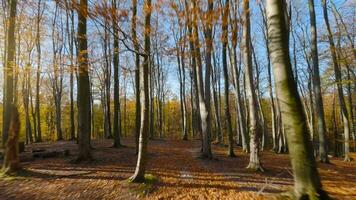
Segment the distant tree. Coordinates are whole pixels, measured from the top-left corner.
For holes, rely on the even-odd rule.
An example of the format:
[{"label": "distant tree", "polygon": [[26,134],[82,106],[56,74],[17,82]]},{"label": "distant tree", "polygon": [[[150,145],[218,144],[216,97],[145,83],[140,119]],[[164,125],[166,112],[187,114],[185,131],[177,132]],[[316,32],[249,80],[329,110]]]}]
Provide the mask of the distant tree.
[{"label": "distant tree", "polygon": [[42,140],[41,118],[40,107],[40,89],[41,69],[41,53],[42,55],[41,46],[41,36],[40,29],[44,8],[43,10],[42,0],[39,0],[38,3],[37,9],[36,28],[36,40],[37,60],[37,64],[36,81],[35,110],[37,121],[37,133],[36,142],[41,142]]},{"label": "distant tree", "polygon": [[55,122],[56,126],[57,140],[63,140],[62,123],[62,107],[63,87],[64,71],[62,62],[63,60],[63,53],[64,45],[62,41],[64,38],[64,31],[62,25],[62,20],[60,10],[59,3],[56,3],[55,7],[55,11],[53,17],[51,30],[52,48],[53,52],[52,61],[53,73],[49,73],[49,79],[51,84],[54,104],[55,106],[55,114],[56,118]]},{"label": "distant tree", "polygon": [[66,28],[68,37],[68,41],[70,65],[70,117],[70,138],[71,140],[75,140],[75,134],[74,107],[74,75],[75,71],[74,64],[75,66],[74,57],[75,38],[74,19],[74,13],[73,6],[69,0],[65,0],[66,14]]}]

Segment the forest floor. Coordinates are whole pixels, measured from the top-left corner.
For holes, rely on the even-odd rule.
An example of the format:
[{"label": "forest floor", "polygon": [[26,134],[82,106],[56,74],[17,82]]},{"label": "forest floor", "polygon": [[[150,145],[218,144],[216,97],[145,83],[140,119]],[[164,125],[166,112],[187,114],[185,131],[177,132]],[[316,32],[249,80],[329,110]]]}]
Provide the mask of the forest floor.
[{"label": "forest floor", "polygon": [[[288,154],[277,154],[267,151],[261,152],[261,160],[265,169],[265,173],[252,172],[245,169],[248,163],[249,155],[241,153],[241,149],[237,148],[237,158],[230,158],[226,156],[226,148],[213,144],[214,159],[210,160],[199,159],[200,141],[158,140],[149,140],[149,149],[148,172],[158,179],[154,184],[131,184],[126,181],[134,172],[136,160],[135,150],[133,140],[124,139],[122,143],[127,146],[117,149],[111,148],[112,140],[96,140],[92,142],[94,162],[75,164],[71,161],[75,159],[77,152],[77,145],[73,142],[64,141],[53,143],[41,143],[26,147],[26,152],[21,155],[24,170],[15,177],[6,177],[0,178],[0,199],[18,200],[33,199],[112,199],[223,199],[273,199],[283,192],[292,190],[293,181]],[[346,163],[340,158],[331,158],[331,164],[317,164],[321,175],[324,188],[331,196],[337,199],[356,199],[356,162]],[[30,153],[34,148],[45,148],[53,151],[66,149],[70,150],[70,156],[66,157],[62,156],[53,158],[39,158],[33,159]],[[355,158],[355,154],[351,155]]]}]

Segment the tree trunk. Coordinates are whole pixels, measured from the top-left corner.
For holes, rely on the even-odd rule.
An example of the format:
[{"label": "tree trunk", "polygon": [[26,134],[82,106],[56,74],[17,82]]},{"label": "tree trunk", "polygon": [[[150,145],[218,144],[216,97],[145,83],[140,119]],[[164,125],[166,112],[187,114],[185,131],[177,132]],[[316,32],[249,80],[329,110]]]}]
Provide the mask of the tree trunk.
[{"label": "tree trunk", "polygon": [[344,147],[345,155],[345,161],[350,161],[351,159],[349,155],[350,148],[349,147],[350,129],[350,125],[348,113],[345,102],[342,85],[342,77],[339,65],[337,60],[337,56],[335,46],[333,39],[333,37],[330,26],[328,17],[327,6],[326,0],[322,0],[323,14],[328,33],[328,37],[330,48],[333,64],[335,74],[335,78],[338,92],[339,101],[341,112],[342,117],[344,125],[344,139],[345,143]]},{"label": "tree trunk", "polygon": [[[18,141],[19,137],[20,125],[19,113],[18,112],[17,107],[12,104],[8,106],[11,112],[10,120],[10,124],[8,132],[9,133],[5,148],[5,154],[2,169],[1,171],[4,173],[10,173],[18,170],[21,168],[19,158]],[[16,7],[16,3],[15,1],[15,5]]]},{"label": "tree trunk", "polygon": [[136,18],[137,12],[137,0],[132,0],[133,9],[132,14],[132,24],[131,22],[132,35],[134,46],[136,52],[135,59],[135,68],[136,66],[135,75],[135,89],[136,93],[135,112],[135,138],[136,150],[136,154],[138,154],[139,142],[140,129],[141,117],[140,93],[140,57],[138,53],[139,51],[139,45],[137,39],[136,25],[137,17]]},{"label": "tree trunk", "polygon": [[16,13],[17,0],[9,0],[10,6],[10,15],[8,19],[7,34],[6,38],[7,42],[6,47],[6,65],[4,69],[5,79],[5,86],[4,97],[5,95],[3,106],[3,130],[2,141],[3,147],[6,143],[8,138],[11,118],[12,112],[11,106],[13,102],[14,94],[14,89],[13,91],[14,83],[14,67],[16,46],[15,35]]},{"label": "tree trunk", "polygon": [[231,157],[235,157],[235,155],[233,149],[233,133],[232,129],[231,116],[229,106],[230,105],[229,100],[229,79],[227,61],[227,55],[228,35],[228,23],[229,11],[230,7],[229,4],[229,0],[226,0],[224,9],[222,17],[222,32],[223,30],[222,37],[222,60],[223,64],[224,82],[225,103],[225,109],[224,107],[225,112],[225,116],[227,128],[228,136],[228,156]]},{"label": "tree trunk", "polygon": [[[215,143],[218,144],[223,143],[223,137],[221,127],[221,123],[220,108],[221,110],[219,99],[217,92],[218,83],[217,78],[218,80],[217,74],[220,73],[216,70],[218,70],[218,65],[214,62],[214,64],[213,71],[211,75],[213,84],[212,88],[213,90],[213,101],[214,105],[216,126],[216,138]],[[213,60],[215,61],[216,59]]]},{"label": "tree trunk", "polygon": [[119,48],[118,27],[118,22],[117,17],[118,19],[117,12],[117,2],[118,1],[114,0],[112,2],[114,10],[113,21],[113,28],[114,34],[113,32],[114,42],[113,46],[114,48],[113,62],[114,68],[114,123],[114,147],[119,147],[121,146],[120,135],[121,130],[120,129],[121,120],[120,105],[120,97],[119,92],[120,88],[119,81]]},{"label": "tree trunk", "polygon": [[317,123],[317,130],[319,137],[319,156],[321,162],[328,163],[327,149],[326,130],[324,115],[323,103],[320,83],[319,66],[318,54],[317,39],[316,24],[316,20],[314,6],[314,0],[309,0],[310,25],[311,37],[311,54],[313,66],[312,70],[313,74],[312,81],[313,79],[313,87],[315,104],[314,105]]},{"label": "tree trunk", "polygon": [[70,95],[69,93],[70,99],[70,140],[75,140],[75,133],[74,106],[74,56],[74,42],[75,38],[74,21],[74,12],[71,3],[67,0],[65,1],[66,11],[66,26],[68,38],[69,51],[70,67]]},{"label": "tree trunk", "polygon": [[253,81],[253,72],[251,52],[250,33],[250,13],[249,2],[248,0],[244,0],[243,7],[244,13],[243,20],[244,18],[243,33],[243,50],[245,67],[245,71],[246,91],[248,100],[249,112],[249,119],[250,151],[250,160],[249,164],[246,168],[253,170],[258,170],[263,171],[262,165],[259,160],[259,140],[260,132],[258,124],[257,102],[257,98]]},{"label": "tree trunk", "polygon": [[90,146],[91,122],[90,113],[91,115],[90,108],[91,103],[90,100],[90,94],[89,69],[88,61],[87,42],[87,25],[88,9],[87,0],[80,0],[80,8],[78,11],[78,62],[79,66],[78,89],[78,105],[79,127],[79,150],[78,161],[87,160],[91,160]]},{"label": "tree trunk", "polygon": [[193,40],[194,36],[193,29],[193,23],[191,17],[193,14],[189,8],[187,1],[188,0],[185,0],[185,6],[187,10],[187,16],[186,14],[187,20],[186,18],[188,28],[189,38],[193,38],[189,40],[189,44],[191,55],[191,60],[192,82],[192,96],[191,94],[192,102],[192,129],[193,135],[197,136],[201,136],[202,132],[201,125],[201,120],[199,108],[199,97],[198,90],[197,69],[197,56],[195,50],[195,45],[196,41]]},{"label": "tree trunk", "polygon": [[35,107],[35,111],[37,119],[37,138],[36,142],[42,142],[42,134],[41,123],[40,104],[40,97],[39,92],[40,88],[41,68],[41,45],[40,30],[40,26],[42,14],[41,8],[42,0],[39,0],[38,3],[37,17],[36,28],[36,39],[37,59],[37,64],[36,83],[36,92]]},{"label": "tree trunk", "polygon": [[271,120],[272,138],[272,145],[273,143],[272,151],[277,152],[277,140],[276,119],[276,115],[275,100],[273,94],[272,77],[271,70],[271,66],[270,55],[269,57],[270,51],[268,45],[268,38],[269,38],[267,29],[267,25],[266,12],[265,7],[261,4],[259,4],[259,7],[263,17],[264,32],[263,30],[264,38],[264,40],[266,48],[267,60],[268,83],[268,91],[270,99]]},{"label": "tree trunk", "polygon": [[197,80],[200,116],[201,120],[202,138],[202,158],[212,158],[211,148],[210,141],[211,128],[210,111],[210,79],[211,61],[212,41],[212,20],[213,2],[212,0],[208,0],[208,11],[209,13],[207,19],[208,24],[205,33],[206,50],[205,61],[206,66],[205,71],[205,84],[204,86],[202,63],[199,45],[198,34],[198,17],[197,2],[194,0],[193,3],[194,16],[193,21],[193,33],[195,45],[195,55],[197,59],[196,72]]},{"label": "tree trunk", "polygon": [[239,129],[241,137],[242,147],[242,151],[246,153],[248,152],[247,136],[246,125],[245,127],[246,122],[244,112],[242,106],[242,102],[240,86],[240,82],[241,64],[241,54],[240,52],[239,66],[238,64],[236,60],[237,60],[237,58],[236,45],[233,45],[233,47],[234,65],[232,69],[234,76],[235,96],[235,102],[236,106],[237,118],[239,126]]},{"label": "tree trunk", "polygon": [[296,199],[328,199],[327,194],[323,191],[313,155],[312,145],[308,136],[308,129],[305,123],[305,115],[301,109],[302,105],[294,79],[289,54],[289,49],[288,38],[283,11],[285,9],[284,5],[285,1],[273,0],[267,0],[267,13],[270,54],[274,71],[274,76],[277,98],[279,99],[280,107],[283,119],[283,124],[285,125],[288,142],[294,175],[295,185],[294,190]]},{"label": "tree trunk", "polygon": [[140,82],[141,116],[141,122],[139,140],[138,156],[137,161],[136,168],[134,174],[130,179],[131,182],[145,182],[145,176],[147,156],[148,129],[149,127],[149,90],[148,86],[150,57],[150,43],[151,25],[150,20],[151,22],[151,0],[145,0],[144,4],[145,10],[144,8],[145,17],[144,46],[145,50],[144,61],[142,67],[140,71]]}]

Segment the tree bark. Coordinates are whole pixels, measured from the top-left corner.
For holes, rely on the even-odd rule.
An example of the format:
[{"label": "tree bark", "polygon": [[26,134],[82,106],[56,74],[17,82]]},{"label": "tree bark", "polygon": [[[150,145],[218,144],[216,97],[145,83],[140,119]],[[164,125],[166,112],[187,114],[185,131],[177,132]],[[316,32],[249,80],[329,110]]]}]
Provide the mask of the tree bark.
[{"label": "tree bark", "polygon": [[36,142],[41,142],[42,140],[41,118],[40,109],[40,97],[39,92],[40,88],[41,68],[41,47],[40,26],[43,10],[43,8],[41,12],[41,8],[42,0],[39,0],[38,3],[37,15],[36,30],[36,39],[37,59],[37,64],[36,83],[36,91],[35,106],[35,110],[37,121],[37,133]]},{"label": "tree bark", "polygon": [[17,0],[9,0],[10,6],[10,15],[8,19],[7,33],[6,37],[7,39],[6,50],[6,64],[4,69],[5,79],[4,101],[3,108],[3,130],[2,141],[3,147],[6,143],[8,138],[11,118],[12,112],[11,106],[13,102],[14,94],[14,71],[15,57],[16,45],[15,36],[16,14]]},{"label": "tree bark", "polygon": [[250,15],[249,0],[244,0],[243,3],[244,16],[243,17],[244,22],[243,27],[243,52],[245,68],[245,72],[246,90],[248,100],[249,112],[249,124],[250,146],[250,161],[247,168],[253,170],[258,170],[263,171],[263,169],[259,159],[259,142],[260,132],[258,124],[257,102],[257,98],[253,81],[253,72],[251,52],[250,33]]},{"label": "tree bark", "polygon": [[114,10],[113,21],[113,28],[114,34],[113,32],[114,42],[113,46],[114,48],[113,62],[114,68],[114,123],[114,147],[119,147],[121,146],[120,135],[121,129],[120,131],[121,125],[120,127],[121,122],[120,103],[120,97],[119,92],[120,88],[119,81],[119,48],[118,27],[118,22],[117,17],[118,19],[117,12],[117,2],[118,1],[114,0],[112,2]]},{"label": "tree bark", "polygon": [[312,145],[309,139],[308,129],[305,123],[305,115],[301,109],[302,105],[294,78],[289,55],[289,48],[287,30],[283,13],[285,1],[273,0],[267,0],[267,14],[269,41],[270,54],[273,66],[275,84],[277,97],[279,101],[284,124],[286,129],[287,138],[294,175],[294,179],[295,185],[294,190],[296,199],[328,199],[327,194],[323,191],[313,155]]},{"label": "tree bark", "polygon": [[91,122],[91,109],[90,94],[89,69],[88,61],[87,42],[87,25],[88,9],[87,0],[80,0],[80,7],[78,10],[78,62],[79,66],[78,89],[78,105],[79,127],[79,150],[78,161],[91,160],[90,146]]},{"label": "tree bark", "polygon": [[230,105],[229,98],[229,79],[227,61],[227,55],[228,35],[228,23],[229,11],[230,7],[229,4],[230,4],[229,0],[226,0],[224,10],[222,16],[222,60],[223,64],[224,82],[225,103],[225,118],[227,127],[228,143],[228,156],[231,157],[235,157],[235,155],[233,149],[233,134],[232,127],[230,110],[229,105]]},{"label": "tree bark", "polygon": [[313,66],[312,70],[313,74],[312,81],[313,79],[313,86],[315,105],[314,103],[315,112],[317,119],[317,130],[319,137],[319,153],[320,161],[325,163],[329,162],[327,154],[326,128],[324,116],[323,102],[321,88],[320,83],[319,66],[318,51],[317,42],[316,21],[314,5],[314,0],[309,0],[310,25],[311,37],[311,54]]},{"label": "tree bark", "polygon": [[[18,112],[17,107],[12,104],[8,106],[11,111],[10,122],[8,139],[6,142],[4,159],[2,169],[1,171],[6,174],[11,173],[17,171],[21,168],[19,158],[18,141],[19,137],[20,125],[19,113]],[[16,6],[16,1],[15,4]]]},{"label": "tree bark", "polygon": [[344,127],[344,139],[345,143],[344,147],[345,155],[345,161],[350,161],[351,159],[349,155],[350,147],[349,148],[350,129],[350,125],[348,113],[345,102],[342,85],[341,80],[342,82],[342,77],[339,65],[337,59],[336,49],[335,44],[333,40],[333,36],[331,30],[328,17],[327,5],[326,0],[322,0],[323,14],[326,26],[327,27],[328,37],[330,48],[333,65],[335,74],[335,78],[338,92],[339,101]]},{"label": "tree bark", "polygon": [[141,120],[139,140],[138,157],[135,171],[133,175],[130,179],[131,182],[145,182],[145,176],[147,157],[148,127],[149,129],[149,90],[148,86],[150,57],[150,45],[151,23],[151,14],[152,10],[151,4],[151,0],[145,0],[144,3],[145,22],[144,33],[144,47],[145,51],[144,60],[142,67],[140,71],[140,89],[141,111]]},{"label": "tree bark", "polygon": [[198,16],[197,1],[195,0],[193,2],[193,10],[195,10],[193,16],[193,34],[195,45],[195,52],[194,56],[196,56],[197,60],[196,70],[198,94],[200,115],[201,122],[202,136],[202,158],[212,158],[210,137],[211,131],[210,108],[210,78],[211,62],[212,40],[212,20],[213,2],[212,0],[208,0],[208,11],[209,13],[207,17],[207,27],[204,32],[205,36],[206,48],[205,62],[206,66],[205,71],[205,86],[203,79],[203,70],[201,56],[199,47],[198,24]]},{"label": "tree bark", "polygon": [[[138,154],[139,141],[141,117],[140,93],[140,57],[138,53],[136,53],[135,56],[135,68],[136,66],[135,75],[135,86],[136,96],[135,101],[136,99],[135,106],[135,134],[136,154]],[[136,29],[137,19],[136,14],[137,16],[137,0],[132,0],[133,7],[132,16],[132,20],[131,25],[132,35],[134,46],[136,52],[139,52],[139,45],[137,39],[137,34]]]}]

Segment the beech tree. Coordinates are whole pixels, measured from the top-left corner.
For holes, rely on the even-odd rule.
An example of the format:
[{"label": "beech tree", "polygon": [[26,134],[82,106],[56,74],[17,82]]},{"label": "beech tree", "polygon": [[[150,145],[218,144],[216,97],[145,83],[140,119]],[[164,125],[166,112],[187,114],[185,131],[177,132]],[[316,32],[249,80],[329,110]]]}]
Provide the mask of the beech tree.
[{"label": "beech tree", "polygon": [[151,40],[150,42],[151,26],[151,15],[152,9],[151,4],[151,0],[145,0],[144,5],[145,22],[144,33],[144,47],[145,53],[143,63],[141,66],[140,75],[140,90],[136,92],[140,92],[141,108],[141,121],[139,139],[138,154],[136,168],[133,176],[129,178],[131,182],[145,182],[145,176],[147,157],[148,128],[149,124],[149,96],[148,79],[149,73],[148,73],[150,61],[150,46]]},{"label": "beech tree", "polygon": [[314,0],[309,0],[310,23],[311,39],[312,44],[311,45],[312,64],[313,68],[312,70],[313,74],[312,78],[313,82],[313,89],[315,97],[314,96],[315,102],[315,110],[317,118],[317,129],[319,137],[319,154],[321,162],[328,162],[327,148],[326,133],[326,128],[324,116],[323,102],[322,98],[320,82],[319,67],[318,51],[317,42],[316,21],[314,5]]},{"label": "beech tree", "polygon": [[135,54],[135,88],[136,94],[135,101],[136,99],[135,106],[135,134],[136,150],[136,154],[138,154],[139,140],[141,121],[141,108],[140,95],[141,97],[140,90],[141,92],[140,85],[140,55],[138,54],[139,50],[139,46],[137,36],[136,25],[137,27],[137,0],[133,0],[132,3],[132,18],[131,22],[132,38],[134,44]]},{"label": "beech tree", "polygon": [[327,194],[323,191],[313,155],[312,145],[309,138],[308,129],[305,123],[305,115],[301,109],[302,105],[293,75],[289,54],[289,46],[287,30],[284,14],[285,6],[286,2],[277,0],[267,0],[266,9],[267,7],[267,15],[269,42],[270,55],[273,67],[274,76],[277,98],[279,100],[281,112],[286,130],[288,144],[294,176],[294,181],[295,185],[294,190],[296,199],[328,199]]},{"label": "beech tree", "polygon": [[80,6],[81,7],[77,8],[78,14],[78,31],[77,35],[78,45],[78,110],[79,130],[78,134],[79,138],[79,150],[78,161],[90,160],[92,159],[90,151],[90,137],[91,129],[90,125],[91,123],[91,119],[90,104],[91,106],[90,97],[90,93],[89,70],[88,60],[87,43],[87,27],[88,7],[87,0],[80,0]]},{"label": "beech tree", "polygon": [[228,35],[228,20],[230,7],[230,3],[229,0],[226,0],[225,3],[222,14],[222,32],[223,30],[222,37],[222,61],[224,76],[224,81],[225,103],[225,115],[227,128],[228,142],[228,156],[230,157],[234,157],[235,155],[233,149],[233,143],[234,145],[233,138],[232,125],[229,104],[230,106],[229,95],[229,79],[227,61],[227,57]]},{"label": "beech tree", "polygon": [[337,88],[340,107],[344,129],[344,141],[345,161],[350,161],[351,159],[349,155],[350,148],[349,144],[350,132],[350,125],[348,113],[344,97],[343,91],[342,80],[342,76],[339,64],[337,60],[336,46],[335,45],[332,32],[330,26],[328,15],[327,5],[326,0],[322,0],[323,13],[325,24],[326,24],[328,40],[332,59],[333,69],[334,67],[335,79]]},{"label": "beech tree", "polygon": [[9,133],[10,124],[12,113],[11,105],[13,104],[14,100],[14,73],[16,73],[14,70],[16,45],[15,36],[16,16],[17,0],[10,0],[9,3],[10,13],[8,19],[7,31],[6,38],[7,43],[6,44],[6,55],[4,71],[5,79],[4,97],[3,110],[3,122],[2,145],[4,146],[7,141]]},{"label": "beech tree", "polygon": [[249,124],[250,146],[250,159],[249,163],[247,167],[248,169],[257,170],[263,171],[259,158],[259,143],[260,131],[258,123],[257,100],[253,78],[252,58],[251,53],[250,27],[250,13],[249,0],[243,0],[243,18],[244,22],[243,27],[243,56],[245,68],[245,77],[247,94],[249,111]]},{"label": "beech tree", "polygon": [[119,93],[119,86],[120,88],[119,81],[119,38],[118,33],[119,35],[118,27],[118,23],[117,2],[118,1],[114,0],[112,1],[113,7],[113,16],[112,24],[113,22],[114,51],[113,59],[114,71],[114,147],[118,147],[121,146],[120,140],[121,128],[120,98]]}]

